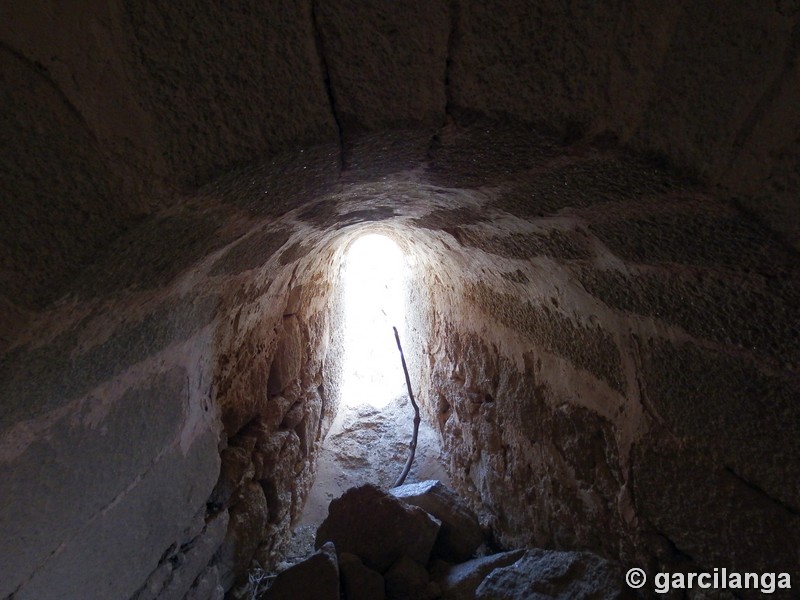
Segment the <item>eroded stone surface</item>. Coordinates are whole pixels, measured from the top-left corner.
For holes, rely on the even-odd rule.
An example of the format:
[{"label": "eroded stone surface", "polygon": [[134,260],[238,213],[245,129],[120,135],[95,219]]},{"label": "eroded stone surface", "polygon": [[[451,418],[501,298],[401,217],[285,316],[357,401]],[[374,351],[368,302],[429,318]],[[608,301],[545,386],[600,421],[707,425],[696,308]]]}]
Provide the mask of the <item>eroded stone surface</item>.
[{"label": "eroded stone surface", "polygon": [[297,318],[292,315],[283,318],[283,331],[275,354],[275,358],[271,367],[267,384],[267,392],[275,396],[280,393],[296,380],[301,368],[301,363],[303,339],[301,335],[300,328]]},{"label": "eroded stone surface", "polygon": [[225,588],[230,588],[233,583],[243,578],[249,569],[252,557],[266,535],[266,529],[269,517],[269,511],[263,489],[257,482],[249,481],[239,488],[231,499],[230,516],[230,522],[225,541],[220,550],[220,557],[219,561],[224,575],[223,584]]}]

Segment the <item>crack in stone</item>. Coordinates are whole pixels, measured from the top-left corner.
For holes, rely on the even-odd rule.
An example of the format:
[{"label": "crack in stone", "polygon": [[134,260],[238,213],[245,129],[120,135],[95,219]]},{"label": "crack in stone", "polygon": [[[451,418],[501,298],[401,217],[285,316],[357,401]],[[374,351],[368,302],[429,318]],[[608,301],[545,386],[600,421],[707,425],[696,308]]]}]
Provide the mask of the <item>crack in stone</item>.
[{"label": "crack in stone", "polygon": [[731,145],[732,153],[727,165],[727,169],[731,170],[744,149],[744,145],[752,135],[759,121],[781,92],[784,85],[791,75],[800,54],[800,20],[798,19],[792,29],[783,60],[783,66],[781,70],[762,93],[745,119]]},{"label": "crack in stone", "polygon": [[452,0],[448,3],[449,15],[449,27],[446,45],[446,50],[442,80],[444,91],[445,101],[441,125],[432,135],[427,148],[426,157],[428,161],[432,161],[434,148],[440,144],[441,140],[441,132],[448,122],[453,116],[453,102],[451,88],[451,68],[460,17],[460,8],[459,0]]},{"label": "crack in stone", "polygon": [[37,574],[40,571],[57,555],[74,540],[80,535],[83,530],[91,524],[100,516],[104,514],[113,507],[142,481],[147,477],[147,476],[170,450],[176,448],[180,441],[179,437],[177,440],[165,447],[152,459],[150,463],[144,471],[135,477],[133,481],[121,491],[104,506],[98,509],[85,520],[73,534],[69,536],[55,547],[34,569],[26,579],[19,584],[10,595],[2,600],[13,600],[14,596],[25,586],[31,582]]},{"label": "crack in stone", "polygon": [[630,339],[630,345],[631,353],[634,365],[634,381],[638,395],[639,402],[644,412],[654,421],[652,422],[669,429],[666,424],[652,405],[649,400],[645,390],[646,384],[642,375],[643,371],[641,344],[637,336],[633,335]]},{"label": "crack in stone", "polygon": [[[207,519],[205,524],[199,533],[188,541],[179,546],[175,543],[169,546],[164,552],[156,566],[147,577],[141,587],[137,589],[131,597],[131,600],[137,599],[142,593],[146,591],[151,578],[162,566],[169,562],[174,566],[168,577],[162,583],[157,593],[157,597],[174,582],[176,571],[184,565],[177,562],[181,556],[186,556],[200,541],[203,537],[208,535],[209,527],[209,523]],[[208,568],[208,564],[203,568]]]},{"label": "crack in stone", "polygon": [[797,509],[787,504],[783,501],[772,496],[762,488],[756,484],[746,479],[740,475],[729,466],[725,464],[724,470],[745,486],[791,514],[795,516],[800,516],[800,510]]},{"label": "crack in stone", "polygon": [[339,166],[340,174],[347,169],[345,154],[344,131],[338,112],[329,69],[328,63],[325,52],[325,47],[317,15],[317,1],[311,0],[311,22],[314,34],[314,42],[318,57],[323,77],[323,84],[325,88],[331,112],[333,118],[336,126],[339,149]]},{"label": "crack in stone", "polygon": [[666,542],[670,547],[675,556],[682,558],[689,561],[689,562],[697,564],[697,562],[695,558],[677,545],[671,538],[658,528],[651,524],[657,535],[661,536]]},{"label": "crack in stone", "polygon": [[446,46],[444,79],[445,105],[444,109],[445,115],[445,119],[452,116],[453,108],[454,107],[451,86],[451,69],[455,47],[457,42],[458,28],[461,15],[461,8],[459,0],[451,0],[449,7],[450,26]]},{"label": "crack in stone", "polygon": [[91,138],[93,142],[97,143],[97,137],[79,109],[70,99],[63,90],[52,78],[44,65],[27,57],[4,41],[0,40],[0,50],[5,51],[18,60],[35,73],[53,90],[66,107],[69,112],[75,117]]}]

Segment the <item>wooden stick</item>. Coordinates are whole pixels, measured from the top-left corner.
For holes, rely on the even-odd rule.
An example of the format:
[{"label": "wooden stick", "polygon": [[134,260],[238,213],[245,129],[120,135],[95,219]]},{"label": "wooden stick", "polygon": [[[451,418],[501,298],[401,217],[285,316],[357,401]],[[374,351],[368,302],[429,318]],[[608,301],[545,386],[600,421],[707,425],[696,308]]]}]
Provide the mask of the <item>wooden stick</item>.
[{"label": "wooden stick", "polygon": [[419,408],[414,398],[413,392],[405,359],[398,332],[395,326],[393,328],[395,337],[400,355],[409,397],[415,413],[413,424],[413,434],[409,449],[409,455],[402,473],[395,483],[393,487],[397,487],[403,484],[412,466],[417,445],[418,433],[420,422],[420,415]]}]

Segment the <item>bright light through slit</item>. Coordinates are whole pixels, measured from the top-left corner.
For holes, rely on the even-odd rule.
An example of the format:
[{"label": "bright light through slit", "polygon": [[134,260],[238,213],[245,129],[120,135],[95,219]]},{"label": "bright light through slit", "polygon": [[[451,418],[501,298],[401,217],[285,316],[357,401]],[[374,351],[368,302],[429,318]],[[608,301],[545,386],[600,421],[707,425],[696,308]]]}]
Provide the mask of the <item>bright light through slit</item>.
[{"label": "bright light through slit", "polygon": [[342,391],[342,404],[353,406],[366,403],[380,408],[405,391],[405,381],[392,327],[396,326],[403,343],[405,330],[405,301],[407,278],[406,258],[395,242],[380,234],[367,234],[353,242],[347,254],[344,273],[345,329],[344,367]]}]

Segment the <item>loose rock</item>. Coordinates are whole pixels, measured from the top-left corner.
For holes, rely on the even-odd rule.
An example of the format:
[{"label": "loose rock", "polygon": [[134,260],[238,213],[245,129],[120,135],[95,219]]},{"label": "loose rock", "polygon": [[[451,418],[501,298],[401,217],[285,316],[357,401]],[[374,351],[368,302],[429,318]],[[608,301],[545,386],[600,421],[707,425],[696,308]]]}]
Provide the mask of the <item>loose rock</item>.
[{"label": "loose rock", "polygon": [[468,561],[464,563],[451,566],[445,570],[436,578],[441,590],[443,600],[474,600],[476,590],[486,576],[494,569],[507,566],[524,556],[525,550],[513,550]]},{"label": "loose rock", "polygon": [[406,556],[422,565],[427,565],[440,527],[440,522],[420,508],[409,505],[370,484],[347,490],[340,498],[330,503],[328,516],[317,531],[315,547],[319,548],[325,541],[333,541],[339,552],[350,552],[360,557],[367,566],[383,574],[400,556]]},{"label": "loose rock", "polygon": [[533,598],[545,598],[557,600],[616,600],[633,597],[631,591],[624,587],[624,577],[618,565],[587,552],[570,552],[533,549],[525,552],[524,556],[511,565],[493,570],[477,589],[475,599],[480,600],[529,600]]},{"label": "loose rock", "polygon": [[434,555],[450,562],[462,562],[473,556],[476,550],[484,540],[477,516],[461,498],[439,481],[431,480],[419,483],[407,484],[390,490],[391,494],[407,503],[421,508],[441,521],[441,528],[433,551]]},{"label": "loose rock", "polygon": [[379,573],[365,566],[359,557],[354,554],[343,552],[339,557],[341,580],[345,600],[385,600],[385,584],[383,576]]},{"label": "loose rock", "polygon": [[389,600],[433,600],[438,594],[438,589],[429,585],[429,575],[425,568],[415,561],[406,556],[401,556],[390,568],[385,575],[386,587],[386,595]]},{"label": "loose rock", "polygon": [[305,560],[279,574],[270,588],[260,596],[258,600],[339,600],[339,570],[335,547],[331,542],[323,544],[320,550]]}]

